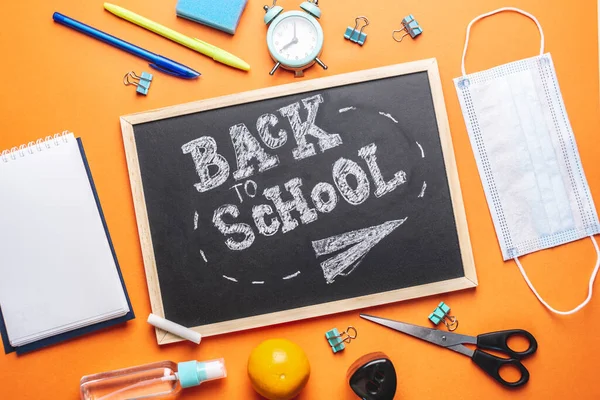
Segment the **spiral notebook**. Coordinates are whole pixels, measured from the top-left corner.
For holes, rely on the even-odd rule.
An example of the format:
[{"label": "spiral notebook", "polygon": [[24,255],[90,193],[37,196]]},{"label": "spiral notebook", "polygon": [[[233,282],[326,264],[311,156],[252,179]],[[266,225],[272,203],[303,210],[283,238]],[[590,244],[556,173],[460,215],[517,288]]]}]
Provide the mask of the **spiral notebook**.
[{"label": "spiral notebook", "polygon": [[1,152],[0,159],[0,323],[5,351],[26,352],[101,328],[123,322],[134,317],[80,139],[76,139],[71,132],[61,134]]}]

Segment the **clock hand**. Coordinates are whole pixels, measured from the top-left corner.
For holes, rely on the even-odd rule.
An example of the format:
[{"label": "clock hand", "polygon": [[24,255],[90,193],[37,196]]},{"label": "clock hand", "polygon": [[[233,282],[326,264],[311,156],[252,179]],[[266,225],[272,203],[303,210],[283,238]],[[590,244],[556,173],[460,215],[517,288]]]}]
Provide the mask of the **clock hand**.
[{"label": "clock hand", "polygon": [[297,42],[296,26],[296,22],[294,22],[293,29],[294,29],[293,33],[294,31],[294,36],[293,40],[296,40]]},{"label": "clock hand", "polygon": [[295,43],[293,39],[292,41],[287,44],[282,48],[281,49],[280,51],[282,51],[286,49]]},{"label": "clock hand", "polygon": [[291,46],[291,45],[296,44],[298,43],[298,39],[297,38],[293,38],[295,39],[292,39],[292,41],[285,45],[280,51],[282,51],[286,49]]}]

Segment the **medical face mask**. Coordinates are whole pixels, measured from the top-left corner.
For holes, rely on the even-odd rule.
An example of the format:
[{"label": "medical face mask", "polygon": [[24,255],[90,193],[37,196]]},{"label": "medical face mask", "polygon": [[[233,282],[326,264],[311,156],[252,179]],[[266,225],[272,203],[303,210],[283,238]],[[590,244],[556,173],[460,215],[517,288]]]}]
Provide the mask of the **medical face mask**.
[{"label": "medical face mask", "polygon": [[[565,315],[575,313],[588,303],[592,295],[592,286],[600,264],[600,251],[593,235],[600,233],[600,223],[582,167],[575,140],[565,108],[550,54],[544,54],[544,38],[541,26],[534,16],[516,8],[502,8],[475,18],[468,26],[462,60],[462,76],[454,80],[456,89],[504,260],[514,259],[529,287],[540,301],[553,312]],[[523,255],[574,241],[590,236],[598,256],[590,281],[587,299],[573,310],[564,312],[553,309],[539,295],[528,278],[518,258]],[[465,60],[471,26],[478,20],[503,11],[515,11],[532,19],[538,27],[541,35],[541,47],[539,56],[502,65],[482,72],[465,74]]]}]

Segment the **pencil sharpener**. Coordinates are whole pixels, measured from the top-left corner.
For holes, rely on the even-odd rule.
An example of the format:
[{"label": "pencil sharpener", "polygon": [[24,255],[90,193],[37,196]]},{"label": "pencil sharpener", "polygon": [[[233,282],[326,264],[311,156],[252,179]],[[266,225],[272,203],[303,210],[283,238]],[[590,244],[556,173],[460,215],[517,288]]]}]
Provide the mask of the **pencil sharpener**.
[{"label": "pencil sharpener", "polygon": [[383,352],[375,352],[363,356],[354,362],[347,371],[347,377],[350,386],[354,393],[360,398],[364,400],[393,400],[396,392],[397,384],[397,378],[395,369],[390,359]]}]

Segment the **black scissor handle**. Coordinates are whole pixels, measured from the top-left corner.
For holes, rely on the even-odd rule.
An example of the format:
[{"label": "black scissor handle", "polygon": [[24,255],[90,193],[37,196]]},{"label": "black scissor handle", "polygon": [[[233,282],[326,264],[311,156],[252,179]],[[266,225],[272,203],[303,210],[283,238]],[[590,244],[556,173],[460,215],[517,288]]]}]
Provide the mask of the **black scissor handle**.
[{"label": "black scissor handle", "polygon": [[[521,329],[516,329],[512,330],[507,330],[478,335],[477,338],[477,348],[499,351],[506,354],[511,358],[520,360],[533,354],[537,351],[538,344],[533,335],[526,331]],[[508,345],[508,339],[515,336],[520,336],[526,338],[529,344],[528,348],[525,351],[519,352],[512,350]]]},{"label": "black scissor handle", "polygon": [[[500,358],[488,353],[479,350],[475,350],[472,359],[480,368],[497,381],[503,385],[510,388],[517,388],[527,383],[529,379],[530,375],[528,371],[522,363],[516,359],[506,359]],[[514,382],[509,382],[502,378],[500,374],[500,369],[505,366],[512,367],[517,369],[520,371],[521,375],[520,379]]]}]

